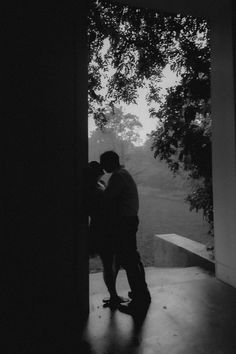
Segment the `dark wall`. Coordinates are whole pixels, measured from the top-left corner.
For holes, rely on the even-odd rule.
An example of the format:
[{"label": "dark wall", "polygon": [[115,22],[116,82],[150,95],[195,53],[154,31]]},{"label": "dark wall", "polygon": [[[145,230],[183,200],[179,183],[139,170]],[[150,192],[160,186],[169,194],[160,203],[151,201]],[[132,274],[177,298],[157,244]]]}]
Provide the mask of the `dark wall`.
[{"label": "dark wall", "polygon": [[39,341],[48,333],[57,336],[58,330],[64,331],[68,323],[79,321],[79,317],[88,312],[88,277],[85,236],[86,228],[86,218],[83,213],[81,195],[81,171],[87,160],[87,120],[86,37],[86,12],[82,2],[72,2],[45,2],[46,6],[25,4],[18,7],[9,7],[2,12],[3,19],[2,23],[4,36],[3,45],[3,56],[5,60],[3,65],[4,91],[1,116],[7,127],[4,133],[6,140],[6,163],[7,179],[6,212],[5,216],[6,226],[2,237],[3,283],[3,314],[6,321],[5,328],[15,334],[18,341],[17,353],[20,353],[19,344],[24,348],[26,336],[29,345],[32,337]]}]

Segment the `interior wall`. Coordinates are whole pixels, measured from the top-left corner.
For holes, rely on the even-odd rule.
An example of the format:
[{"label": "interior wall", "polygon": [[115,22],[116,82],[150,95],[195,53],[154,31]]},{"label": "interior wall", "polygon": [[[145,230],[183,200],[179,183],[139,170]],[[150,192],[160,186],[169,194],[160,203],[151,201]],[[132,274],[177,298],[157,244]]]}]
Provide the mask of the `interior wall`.
[{"label": "interior wall", "polygon": [[[190,14],[197,17],[202,17],[209,18],[212,8],[212,0],[200,0],[196,1],[188,0],[179,0],[175,1],[171,0],[118,0],[118,2],[132,6],[139,7],[143,7],[155,9],[158,11],[160,11],[172,13]],[[220,0],[215,0],[214,5],[215,9],[220,1]],[[117,0],[111,0],[111,1],[117,2]]]},{"label": "interior wall", "polygon": [[1,318],[5,320],[5,328],[10,338],[8,344],[13,346],[9,352],[20,352],[19,348],[14,347],[15,339],[19,342],[37,340],[40,344],[45,337],[61,336],[58,332],[63,333],[79,323],[80,319],[88,313],[88,265],[86,247],[86,218],[82,211],[82,179],[83,168],[87,162],[87,67],[86,44],[86,10],[82,5],[86,2],[77,2],[59,3],[55,2],[43,3],[27,2],[18,7],[5,6],[5,12],[1,12],[2,18],[1,25],[4,33],[2,57],[4,60],[2,82],[4,86],[3,103],[1,110],[2,119],[6,124],[5,136],[6,140],[5,164],[7,175],[5,230],[1,240],[1,259],[4,265],[4,278],[1,283],[2,303],[3,307]]},{"label": "interior wall", "polygon": [[[37,337],[39,343],[43,337],[64,328],[68,321],[72,326],[72,318],[77,321],[88,312],[88,269],[85,238],[86,228],[86,218],[82,211],[82,172],[87,160],[87,96],[85,22],[86,15],[84,8],[86,1],[81,1],[78,5],[74,2],[60,4],[51,2],[46,6],[25,4],[18,8],[11,8],[11,4],[5,6],[1,21],[4,36],[2,43],[3,74],[1,78],[4,89],[1,108],[1,117],[6,125],[4,135],[6,144],[4,164],[4,168],[7,173],[5,196],[5,229],[1,239],[1,258],[3,265],[3,278],[1,282],[2,304],[2,319],[13,353],[15,336],[21,343],[25,335],[29,338]],[[236,228],[235,167],[235,106],[234,87],[235,57],[232,52],[230,22],[226,15],[227,11],[224,6],[212,22],[218,30],[213,40],[214,57],[213,62],[213,93],[214,137],[213,146],[214,189],[217,277],[235,286],[236,278],[236,266],[234,257],[236,248],[235,233]],[[170,11],[172,4],[193,5],[208,9],[212,1],[197,2],[189,1],[156,1],[146,0],[143,5],[162,6],[162,10]],[[141,5],[141,0],[128,0],[133,3]],[[215,12],[216,5],[218,0],[210,11]],[[235,15],[232,25],[235,31]]]},{"label": "interior wall", "polygon": [[225,1],[219,11],[215,13],[212,19],[212,92],[213,140],[213,176],[214,198],[214,215],[215,237],[216,275],[218,278],[236,287],[236,181],[236,164],[235,133],[235,68],[236,62],[234,52],[235,48],[236,20],[235,11],[232,12],[231,1]]}]

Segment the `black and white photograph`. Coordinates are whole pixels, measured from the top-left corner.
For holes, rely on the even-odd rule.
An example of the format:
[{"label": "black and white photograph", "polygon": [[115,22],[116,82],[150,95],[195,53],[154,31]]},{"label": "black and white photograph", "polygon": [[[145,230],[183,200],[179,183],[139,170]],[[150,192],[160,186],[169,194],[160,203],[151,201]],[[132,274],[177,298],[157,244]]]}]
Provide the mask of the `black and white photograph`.
[{"label": "black and white photograph", "polygon": [[1,6],[3,98],[1,108],[4,142],[4,158],[3,213],[4,225],[1,240],[2,277],[1,296],[1,354],[236,354],[236,71],[236,3],[232,0],[73,0],[40,2],[6,2]]}]

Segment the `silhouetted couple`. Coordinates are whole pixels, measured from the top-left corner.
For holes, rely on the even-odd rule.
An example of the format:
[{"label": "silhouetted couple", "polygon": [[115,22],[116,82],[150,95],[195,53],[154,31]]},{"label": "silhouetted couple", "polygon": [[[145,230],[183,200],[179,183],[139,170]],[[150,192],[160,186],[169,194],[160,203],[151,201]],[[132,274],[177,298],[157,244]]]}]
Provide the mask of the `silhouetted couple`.
[{"label": "silhouetted couple", "polygon": [[[90,249],[92,254],[99,254],[103,264],[103,270],[104,280],[110,295],[107,306],[118,308],[122,311],[131,314],[135,314],[142,308],[146,307],[150,304],[151,298],[146,284],[144,268],[137,248],[136,235],[138,228],[139,221],[138,217],[139,201],[136,183],[128,171],[120,165],[119,156],[113,151],[107,151],[102,154],[100,158],[100,164],[95,161],[90,162],[88,166],[87,183],[87,199],[88,211],[90,218]],[[131,291],[129,293],[130,301],[119,296],[116,290],[116,277],[121,266],[125,269]],[[103,170],[111,174],[106,187],[101,178],[104,174]]]}]

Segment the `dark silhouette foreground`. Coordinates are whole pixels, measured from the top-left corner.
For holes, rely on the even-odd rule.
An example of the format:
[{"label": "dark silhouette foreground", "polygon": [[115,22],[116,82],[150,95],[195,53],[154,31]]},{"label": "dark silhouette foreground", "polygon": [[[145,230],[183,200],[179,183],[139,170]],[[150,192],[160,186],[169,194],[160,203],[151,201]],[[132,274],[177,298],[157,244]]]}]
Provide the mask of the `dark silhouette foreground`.
[{"label": "dark silhouette foreground", "polygon": [[124,312],[131,314],[137,314],[141,307],[146,308],[150,304],[151,298],[146,284],[144,267],[143,267],[137,247],[136,235],[138,228],[139,220],[138,216],[139,202],[137,187],[135,182],[131,175],[124,167],[120,165],[118,154],[112,151],[107,151],[102,154],[100,158],[100,162],[103,169],[108,173],[112,173],[104,192],[106,202],[109,206],[109,210],[112,210],[111,221],[113,233],[112,232],[113,245],[118,262],[121,266],[125,269],[131,291],[129,294],[131,301],[127,304],[120,304],[119,309]]}]

